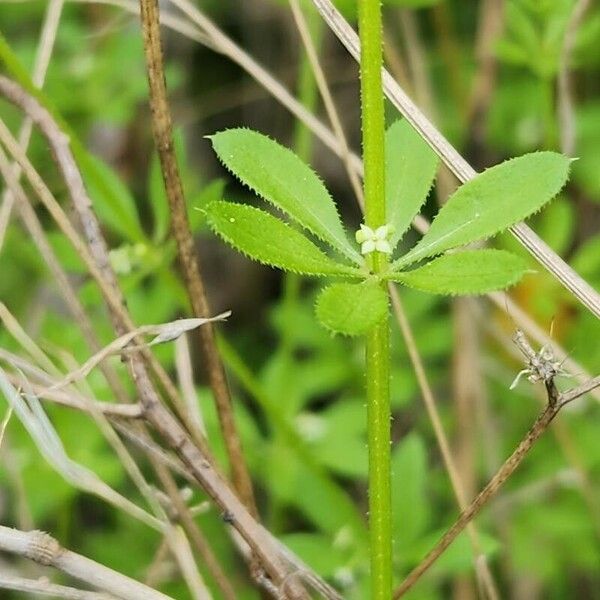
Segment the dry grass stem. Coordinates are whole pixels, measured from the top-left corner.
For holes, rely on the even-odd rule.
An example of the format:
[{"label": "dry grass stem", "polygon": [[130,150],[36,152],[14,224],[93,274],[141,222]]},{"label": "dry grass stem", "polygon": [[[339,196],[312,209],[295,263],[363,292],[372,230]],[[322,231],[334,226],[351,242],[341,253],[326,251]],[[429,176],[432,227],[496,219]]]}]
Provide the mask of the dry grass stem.
[{"label": "dry grass stem", "polygon": [[[49,392],[57,390],[86,377],[93,369],[107,358],[111,356],[138,351],[142,348],[168,342],[176,339],[184,333],[211,322],[224,320],[232,313],[228,311],[209,318],[201,318],[181,319],[163,324],[141,326],[124,334],[107,345],[91,357],[76,370],[70,373],[59,382],[48,389]],[[155,336],[152,340],[144,344],[138,343],[129,347],[130,342],[147,335]]]},{"label": "dry grass stem", "polygon": [[573,102],[570,69],[571,56],[575,45],[577,31],[582,23],[584,15],[592,3],[591,0],[578,0],[574,6],[566,28],[560,59],[560,65],[558,75],[558,94],[557,98],[558,108],[558,120],[560,124],[560,146],[563,153],[568,156],[574,156],[575,152],[576,136],[575,111]]},{"label": "dry grass stem", "polygon": [[361,183],[358,175],[352,164],[351,157],[352,155],[339,114],[332,96],[307,24],[298,0],[289,0],[292,13],[310,64],[331,125],[341,148],[341,157],[359,206],[364,207],[364,197]]},{"label": "dry grass stem", "polygon": [[[109,285],[110,277],[105,269],[111,269],[108,253],[97,263],[65,213],[32,165],[4,123],[0,119],[0,141],[6,145],[23,170],[29,182],[64,234],[76,250],[89,272],[97,283],[108,306],[110,314],[116,316],[125,324],[126,330],[134,329],[133,323],[123,305],[114,293],[116,277],[113,285]],[[0,76],[0,92],[28,114],[46,137],[53,151],[54,156],[65,179],[71,198],[76,205],[91,206],[91,201],[88,196],[79,171],[71,153],[68,140],[58,127],[46,109],[20,87],[9,80]],[[182,414],[186,414],[185,406],[181,404],[179,395],[165,370],[147,348],[143,348],[141,352],[145,360],[151,367],[175,408]],[[99,228],[94,228],[87,219],[82,225],[84,229],[94,242],[97,251],[100,243]],[[206,444],[201,432],[193,429],[193,423],[186,423],[196,443],[206,451]],[[16,190],[20,187],[12,180]],[[85,229],[89,224],[91,229]]]},{"label": "dry grass stem", "polygon": [[13,412],[12,406],[9,406],[7,410],[5,415],[0,423],[0,449],[3,443],[6,430],[12,416]]},{"label": "dry grass stem", "polygon": [[194,382],[193,373],[193,369],[187,335],[181,335],[175,342],[175,366],[177,378],[187,412],[187,418],[194,420],[196,428],[206,437],[206,430]]},{"label": "dry grass stem", "polygon": [[67,600],[114,600],[117,598],[113,595],[100,592],[92,592],[56,584],[50,582],[43,578],[34,580],[0,573],[0,589],[22,592],[31,596],[45,596],[53,598],[61,598]]},{"label": "dry grass stem", "polygon": [[[437,406],[437,402],[430,385],[419,353],[416,344],[412,330],[396,287],[391,283],[389,287],[393,310],[402,333],[428,415],[432,425],[438,446],[460,510],[465,510],[468,503],[462,480],[458,471],[442,422]],[[474,563],[479,580],[486,583],[485,588],[489,598],[496,598],[495,586],[484,555],[481,548],[481,544],[478,532],[473,524],[468,524],[467,531],[474,555]]]},{"label": "dry grass stem", "polygon": [[56,540],[46,533],[41,531],[32,531],[26,532],[6,527],[0,525],[0,550],[23,557],[45,566],[51,566],[91,586],[109,593],[122,600],[169,600],[170,597],[85,557],[70,551],[59,544]]}]

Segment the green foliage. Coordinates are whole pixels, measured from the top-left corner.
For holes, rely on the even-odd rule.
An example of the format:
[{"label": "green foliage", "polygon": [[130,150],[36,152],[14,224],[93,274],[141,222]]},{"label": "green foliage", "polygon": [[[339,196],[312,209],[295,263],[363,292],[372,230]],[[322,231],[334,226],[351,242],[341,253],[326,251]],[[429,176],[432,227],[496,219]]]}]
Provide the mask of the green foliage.
[{"label": "green foliage", "polygon": [[263,198],[286,213],[303,227],[333,247],[343,255],[361,265],[360,255],[347,239],[338,212],[328,191],[314,172],[292,152],[265,136],[248,129],[233,129],[218,133],[210,137],[214,148],[222,163],[239,179]]},{"label": "green foliage", "polygon": [[205,209],[208,223],[215,232],[238,250],[262,263],[298,273],[312,275],[360,276],[360,270],[334,262],[306,237],[286,223],[264,211],[250,206],[222,201],[210,203]]},{"label": "green foliage", "polygon": [[384,0],[383,4],[387,4],[391,6],[397,6],[402,7],[408,9],[414,9],[425,8],[433,6],[443,1],[444,0]]},{"label": "green foliage", "polygon": [[425,532],[430,523],[431,506],[427,490],[427,454],[424,442],[418,434],[412,433],[405,437],[394,449],[392,459],[392,495],[394,510],[394,538],[398,554],[401,558]]},{"label": "green foliage", "polygon": [[483,249],[450,253],[429,262],[424,266],[410,271],[391,273],[389,279],[426,292],[450,295],[482,294],[491,291],[505,288],[517,283],[528,270],[528,262],[520,257],[503,250]]},{"label": "green foliage", "polygon": [[600,171],[600,154],[597,150],[598,141],[600,137],[600,103],[591,103],[582,106],[577,115],[577,123],[578,159],[573,165],[573,178],[595,202],[600,203],[600,179],[597,175]]},{"label": "green foliage", "polygon": [[528,68],[540,78],[547,79],[553,76],[558,70],[564,35],[573,4],[572,0],[556,0],[552,2],[533,2],[529,0],[511,0],[507,2],[506,13],[506,34],[497,46],[498,56],[508,63]]},{"label": "green foliage", "polygon": [[[418,269],[406,272],[401,269],[425,258],[433,257],[451,249],[493,236],[537,211],[560,191],[568,176],[570,159],[552,152],[538,152],[507,161],[486,171],[459,188],[441,209],[428,231],[414,249],[395,261],[384,274],[367,272],[333,261],[306,237],[278,218],[253,207],[216,201],[204,209],[211,228],[229,244],[255,260],[293,272],[312,275],[348,276],[366,279],[363,284],[335,284],[326,288],[318,298],[316,306],[317,317],[329,330],[350,335],[364,334],[381,322],[387,313],[386,294],[378,283],[382,278],[430,292],[444,294],[477,294],[514,285],[528,269],[523,260],[506,252],[493,251],[463,252],[442,257]],[[291,152],[265,136],[246,129],[233,129],[210,137],[219,158],[236,177],[289,215],[310,232],[352,259],[359,254],[349,244],[331,196],[313,171]],[[386,170],[388,225],[373,231],[363,225],[356,236],[364,255],[374,251],[391,252],[424,202],[436,171],[437,160],[429,148],[404,120],[390,126],[386,136],[387,156]]]},{"label": "green foliage", "polygon": [[[83,169],[83,173],[88,182],[88,190],[95,209],[101,219],[116,233],[131,242],[139,242],[145,239],[138,217],[135,201],[129,190],[112,169],[100,160],[90,155],[89,160],[91,164],[86,164]],[[96,184],[99,177],[103,183],[102,187]]]},{"label": "green foliage", "polygon": [[410,226],[412,220],[419,212],[425,202],[434,179],[438,163],[437,157],[433,151],[406,120],[398,120],[389,127],[386,133],[386,146],[385,150],[386,164],[386,180],[385,184],[386,196],[386,214],[387,222],[395,228],[390,240],[393,249]]},{"label": "green foliage", "polygon": [[374,281],[357,284],[339,283],[330,285],[323,289],[316,301],[316,315],[320,322],[331,331],[352,335],[360,335],[366,333],[383,320],[388,311],[388,305],[387,294],[378,282]]},{"label": "green foliage", "polygon": [[491,237],[533,214],[554,197],[564,185],[568,177],[570,160],[560,154],[549,152],[539,152],[512,159],[489,169],[463,185],[449,198],[432,223],[430,228],[414,249],[393,264],[391,268],[396,269],[456,247]]}]

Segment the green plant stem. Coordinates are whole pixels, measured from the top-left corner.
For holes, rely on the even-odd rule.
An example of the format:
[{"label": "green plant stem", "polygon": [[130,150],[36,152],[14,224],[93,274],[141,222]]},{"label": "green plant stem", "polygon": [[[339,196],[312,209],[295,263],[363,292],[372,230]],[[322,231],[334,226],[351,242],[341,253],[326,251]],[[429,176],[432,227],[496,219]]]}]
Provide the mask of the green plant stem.
[{"label": "green plant stem", "polygon": [[387,320],[367,335],[366,352],[367,404],[369,461],[369,511],[371,567],[371,596],[373,600],[388,600],[391,596],[392,577],[391,572],[391,503],[390,458],[390,414],[389,391],[389,328]]},{"label": "green plant stem", "polygon": [[[388,317],[367,334],[366,348],[367,409],[369,460],[369,510],[371,573],[371,599],[376,600],[387,600],[391,597],[392,575],[390,435],[389,365],[390,359]],[[386,222],[385,208],[384,171],[384,106],[381,77],[382,61],[382,25],[380,0],[359,0],[359,32],[362,50],[360,67],[365,206],[366,224],[374,229]],[[375,272],[379,272],[386,266],[387,260],[385,254],[373,253],[370,267]]]}]

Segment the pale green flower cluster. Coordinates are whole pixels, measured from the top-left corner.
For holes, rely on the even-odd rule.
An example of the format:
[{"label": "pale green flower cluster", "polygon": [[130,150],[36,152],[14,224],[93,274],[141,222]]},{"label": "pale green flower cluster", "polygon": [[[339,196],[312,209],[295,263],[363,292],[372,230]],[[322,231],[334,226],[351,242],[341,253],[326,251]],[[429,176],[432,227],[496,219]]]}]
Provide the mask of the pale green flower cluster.
[{"label": "pale green flower cluster", "polygon": [[387,254],[392,254],[392,248],[389,239],[394,231],[394,226],[387,224],[381,226],[374,230],[365,224],[361,224],[360,229],[356,231],[355,238],[357,243],[361,244],[361,254],[366,255],[376,251]]}]

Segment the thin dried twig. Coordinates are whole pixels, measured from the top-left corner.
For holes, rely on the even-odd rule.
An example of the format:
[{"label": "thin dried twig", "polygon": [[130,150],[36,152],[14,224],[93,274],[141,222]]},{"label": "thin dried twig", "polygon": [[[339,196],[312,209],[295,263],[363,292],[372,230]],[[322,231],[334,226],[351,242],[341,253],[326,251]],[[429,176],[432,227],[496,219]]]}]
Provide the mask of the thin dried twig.
[{"label": "thin dried twig", "polygon": [[[483,398],[483,382],[479,362],[480,346],[479,331],[473,320],[472,309],[476,302],[474,298],[455,298],[452,304],[452,315],[454,327],[454,346],[452,370],[452,387],[456,412],[457,435],[456,456],[457,470],[462,482],[464,495],[459,509],[463,510],[467,507],[466,497],[471,498],[475,493],[476,477],[475,466],[477,454],[475,445],[476,431],[473,425],[473,416],[476,412],[477,405]],[[475,561],[477,582],[483,596],[492,600],[497,600],[499,596],[494,578],[487,562],[487,558],[481,549],[481,543],[473,520],[467,527],[467,533],[472,526],[475,537],[470,533],[473,546],[479,550]],[[457,586],[468,585],[468,580],[459,577]]]},{"label": "thin dried twig", "polygon": [[196,424],[196,428],[206,436],[206,429],[197,394],[194,381],[192,361],[187,336],[183,335],[178,338],[175,343],[175,369],[177,374],[177,378],[181,392],[183,401],[187,408],[188,418],[194,420]]},{"label": "thin dried twig", "polygon": [[563,407],[568,403],[582,396],[600,385],[600,375],[583,385],[562,394],[556,389],[553,378],[544,382],[547,395],[547,404],[521,442],[488,483],[459,516],[452,527],[446,532],[436,545],[417,566],[411,572],[394,592],[393,599],[399,598],[409,591],[420,578],[435,562],[486,504],[493,498],[505,482],[519,466],[534,444],[540,438]]},{"label": "thin dried twig", "polygon": [[158,475],[174,506],[177,516],[188,535],[191,543],[196,550],[211,573],[220,590],[224,600],[235,600],[236,596],[235,592],[230,582],[218,561],[208,541],[199,528],[193,518],[188,507],[184,501],[172,477],[167,475],[168,472],[166,467],[161,465],[161,469],[158,470]]},{"label": "thin dried twig", "polygon": [[40,596],[49,596],[53,598],[63,598],[67,600],[116,600],[115,596],[111,594],[92,592],[57,584],[52,583],[43,578],[35,580],[0,573],[0,589],[6,589],[16,591],[23,592],[29,595]]},{"label": "thin dried twig", "polygon": [[12,415],[13,411],[12,406],[9,406],[7,410],[5,415],[0,423],[0,448],[4,439],[5,432]]},{"label": "thin dried twig", "polygon": [[[454,494],[459,510],[466,509],[470,486],[465,482],[465,477],[459,470],[442,423],[438,408],[439,404],[429,383],[423,363],[416,344],[410,323],[406,315],[396,286],[390,284],[389,288],[392,301],[392,306],[409,354],[421,393]],[[415,97],[428,115],[432,117],[437,113],[430,80],[428,76],[425,53],[417,21],[412,10],[400,9],[399,14],[400,24],[403,34]],[[498,596],[495,583],[480,541],[480,536],[475,524],[471,523],[466,527],[474,558],[475,575],[483,597],[495,600]],[[436,189],[440,205],[453,190],[456,184],[453,176],[443,165],[438,174]],[[461,396],[459,390],[455,390],[457,404]]]},{"label": "thin dried twig", "polygon": [[123,600],[169,600],[170,597],[157,591],[122,574],[106,567],[81,555],[70,551],[60,545],[58,541],[45,532],[39,531],[26,532],[0,525],[0,550],[24,557],[42,565],[54,567],[79,580],[83,581],[96,588],[107,592]]},{"label": "thin dried twig", "polygon": [[[93,350],[98,350],[100,345],[92,324],[86,313],[72,284],[50,245],[35,211],[28,200],[22,188],[10,167],[8,159],[0,147],[0,171],[11,192],[11,196],[16,202],[18,214],[43,258],[48,266],[73,318],[80,328],[89,347]],[[127,395],[118,377],[113,369],[102,366],[101,369],[107,381],[113,390],[117,399],[122,402],[127,399]],[[7,312],[4,305],[0,302],[0,316],[4,321]]]},{"label": "thin dried twig", "polygon": [[[195,26],[191,25],[183,19],[177,17],[169,12],[163,11],[160,15],[160,23],[165,26],[189,38],[212,49],[212,42],[207,36],[198,30]],[[139,3],[134,0],[70,0],[73,2],[83,4],[96,4],[100,3],[116,7],[138,16],[140,15],[140,8]]]},{"label": "thin dried twig", "polygon": [[[462,183],[474,178],[477,173],[449,142],[430,122],[410,99],[388,72],[383,70],[383,83],[386,96],[440,157]],[[542,240],[523,222],[512,227],[511,231],[525,249],[585,306],[596,316],[600,318],[600,294],[568,265]],[[312,0],[330,28],[356,61],[360,61],[360,47],[358,36],[329,0]]]},{"label": "thin dried twig", "polygon": [[[167,97],[160,32],[160,25],[158,0],[140,0],[140,10],[150,94],[153,134],[159,157],[166,193],[169,202],[173,235],[177,244],[179,258],[189,298],[195,317],[205,317],[211,314],[202,279],[200,265],[190,228],[185,199],[174,147],[171,115]],[[213,328],[209,325],[199,330],[200,345],[206,364],[210,385],[213,392],[222,433],[227,451],[234,487],[251,513],[258,516],[251,480],[234,418],[229,391],[223,366],[218,353]]]},{"label": "thin dried twig", "polygon": [[[123,302],[117,299],[107,277],[103,275],[109,262],[108,253],[101,263],[96,263],[90,252],[60,205],[53,196],[43,180],[34,168],[2,120],[0,118],[0,139],[21,167],[32,187],[59,227],[76,250],[91,275],[97,283],[112,315],[116,315],[125,325],[124,332],[134,328],[133,321],[125,309]],[[79,199],[89,207],[92,202],[87,195],[83,181],[70,151],[68,138],[61,131],[50,114],[38,101],[9,79],[0,76],[0,93],[30,116],[48,140],[56,160],[64,177],[72,200]],[[141,352],[145,360],[151,367],[169,398],[179,413],[184,417],[187,413],[186,407],[181,405],[179,394],[163,367],[152,353],[144,347]],[[193,428],[193,423],[186,422],[186,426],[192,435],[196,444],[207,449],[203,434]],[[8,178],[15,190],[21,187],[8,173]],[[96,241],[98,234],[94,229],[86,232]],[[112,387],[119,398],[119,389]]]},{"label": "thin dried twig", "polygon": [[[176,339],[187,331],[195,329],[210,322],[222,321],[231,315],[231,310],[212,317],[181,319],[164,324],[154,325],[145,325],[128,332],[111,342],[87,360],[76,370],[70,373],[46,391],[51,392],[57,390],[86,377],[96,366],[111,356],[137,351],[142,348],[168,342]],[[145,344],[128,345],[133,341],[146,335],[151,335],[155,336],[152,340]]]},{"label": "thin dried twig", "polygon": [[[136,404],[117,404],[106,402],[100,402],[69,391],[51,391],[44,386],[29,382],[32,391],[38,398],[52,402],[58,405],[70,408],[84,412],[96,411],[107,416],[118,417],[126,419],[140,419],[143,415],[141,407]],[[18,385],[20,380],[16,375],[7,374],[8,380],[14,385]]]},{"label": "thin dried twig", "polygon": [[466,121],[469,128],[469,138],[478,148],[483,140],[486,117],[491,101],[497,77],[498,63],[495,47],[504,27],[504,0],[484,0],[480,5],[480,14],[478,19],[476,47],[475,53],[478,67],[472,82],[470,96],[467,103],[466,116]]}]

